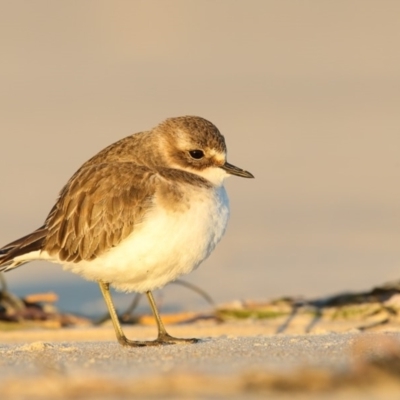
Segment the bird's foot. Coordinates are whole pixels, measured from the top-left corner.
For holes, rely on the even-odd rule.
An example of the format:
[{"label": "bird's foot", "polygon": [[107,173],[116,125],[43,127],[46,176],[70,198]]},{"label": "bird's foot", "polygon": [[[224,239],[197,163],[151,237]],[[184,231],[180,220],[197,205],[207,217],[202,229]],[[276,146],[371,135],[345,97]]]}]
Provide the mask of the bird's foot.
[{"label": "bird's foot", "polygon": [[122,346],[127,347],[141,347],[152,346],[156,346],[161,345],[155,341],[140,341],[130,340],[125,337],[120,337],[122,338],[118,338],[118,341]]},{"label": "bird's foot", "polygon": [[190,344],[197,343],[201,340],[200,339],[194,338],[177,338],[172,336],[165,332],[166,333],[160,333],[155,341],[157,343],[160,345],[179,344]]},{"label": "bird's foot", "polygon": [[149,346],[150,347],[166,345],[175,344],[191,344],[196,343],[200,341],[200,339],[194,338],[176,338],[172,336],[167,333],[163,334],[159,334],[158,338],[154,340],[150,341],[136,341],[130,340],[125,337],[118,338],[118,341],[122,346],[127,347],[145,347]]}]

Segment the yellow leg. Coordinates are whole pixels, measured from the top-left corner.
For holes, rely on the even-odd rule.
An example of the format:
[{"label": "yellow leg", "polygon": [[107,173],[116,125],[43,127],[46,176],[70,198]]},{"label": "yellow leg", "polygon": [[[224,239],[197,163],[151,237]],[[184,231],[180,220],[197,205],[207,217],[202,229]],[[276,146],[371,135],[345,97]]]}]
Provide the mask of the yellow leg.
[{"label": "yellow leg", "polygon": [[182,343],[194,343],[198,341],[198,339],[181,339],[172,337],[167,333],[160,317],[153,297],[150,291],[146,293],[156,321],[158,329],[158,336],[156,340],[152,341],[134,341],[127,339],[121,327],[111,296],[109,289],[109,283],[99,281],[99,286],[109,312],[115,331],[119,343],[124,346],[136,347],[151,346],[156,346],[165,344]]},{"label": "yellow leg", "polygon": [[154,342],[138,341],[134,341],[127,339],[122,330],[111,296],[109,289],[109,284],[101,281],[99,281],[99,286],[102,294],[104,298],[106,304],[114,327],[118,342],[123,346],[140,347],[153,344],[154,345],[158,345]]},{"label": "yellow leg", "polygon": [[176,344],[195,343],[199,341],[199,339],[193,338],[175,338],[168,334],[161,319],[156,306],[152,293],[149,290],[146,294],[156,321],[158,329],[158,336],[156,342],[163,344],[171,344],[175,343]]}]

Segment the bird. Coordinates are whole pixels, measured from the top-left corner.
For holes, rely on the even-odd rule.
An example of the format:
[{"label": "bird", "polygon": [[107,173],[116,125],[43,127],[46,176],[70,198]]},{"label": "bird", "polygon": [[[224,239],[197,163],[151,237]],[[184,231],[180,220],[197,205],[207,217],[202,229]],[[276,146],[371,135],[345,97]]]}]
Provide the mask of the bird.
[{"label": "bird", "polygon": [[[43,260],[63,265],[64,269],[80,275],[84,278],[98,283],[110,315],[118,342],[124,346],[136,347],[174,344],[197,343],[199,338],[177,338],[168,334],[160,317],[152,292],[198,267],[211,253],[225,232],[229,216],[229,200],[223,184],[226,177],[233,175],[245,178],[255,178],[252,174],[227,162],[227,149],[224,137],[213,123],[199,116],[180,116],[166,119],[152,129],[130,135],[106,147],[83,164],[61,190],[43,225],[34,231],[0,248],[0,272],[8,271],[34,260]],[[140,341],[128,339],[121,328],[110,292],[110,287],[123,292],[146,293],[157,325],[158,333],[156,340]]]}]

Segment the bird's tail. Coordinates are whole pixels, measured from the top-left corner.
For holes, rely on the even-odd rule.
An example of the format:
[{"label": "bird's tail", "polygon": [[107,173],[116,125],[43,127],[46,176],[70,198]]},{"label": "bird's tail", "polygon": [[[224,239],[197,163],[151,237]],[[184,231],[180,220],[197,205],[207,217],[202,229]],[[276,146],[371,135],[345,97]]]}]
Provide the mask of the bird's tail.
[{"label": "bird's tail", "polygon": [[27,235],[6,245],[2,248],[0,248],[0,272],[9,270],[17,267],[25,263],[33,260],[39,258],[38,256],[43,246],[47,231],[47,227],[43,226],[42,227]]}]

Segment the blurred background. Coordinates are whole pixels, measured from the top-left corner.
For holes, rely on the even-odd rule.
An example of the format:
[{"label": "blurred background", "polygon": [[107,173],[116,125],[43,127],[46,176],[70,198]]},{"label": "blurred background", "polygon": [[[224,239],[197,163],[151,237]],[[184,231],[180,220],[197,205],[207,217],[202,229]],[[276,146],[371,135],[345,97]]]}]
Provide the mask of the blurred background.
[{"label": "blurred background", "polygon": [[[0,1],[0,145],[1,151],[0,242],[1,246],[41,226],[64,183],[86,159],[116,140],[139,131],[149,129],[167,117],[191,114],[205,117],[217,125],[227,140],[230,162],[254,173],[256,180],[230,178],[226,184],[231,200],[232,215],[227,233],[215,252],[197,271],[183,278],[205,289],[218,303],[238,299],[263,299],[285,296],[313,297],[347,291],[365,290],[388,281],[400,279],[400,3],[396,1],[340,0],[333,1],[245,0],[83,0],[78,2],[42,0],[26,1]],[[87,282],[56,265],[35,262],[6,274],[9,286],[17,294],[54,290],[60,294],[60,308],[91,315],[106,310],[96,284]],[[165,310],[205,307],[198,295],[174,284],[156,293]],[[119,308],[128,304],[132,296],[116,295]]]}]

